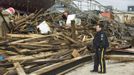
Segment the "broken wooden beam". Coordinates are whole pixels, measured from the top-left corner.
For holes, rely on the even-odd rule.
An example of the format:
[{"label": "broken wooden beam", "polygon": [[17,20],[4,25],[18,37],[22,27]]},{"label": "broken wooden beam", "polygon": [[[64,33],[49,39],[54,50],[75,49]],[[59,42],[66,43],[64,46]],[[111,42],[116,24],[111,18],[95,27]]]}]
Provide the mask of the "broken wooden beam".
[{"label": "broken wooden beam", "polygon": [[24,49],[19,51],[20,53],[24,53],[33,54],[41,52],[54,51],[60,50],[60,48],[42,48],[33,50],[28,49]]},{"label": "broken wooden beam", "polygon": [[25,61],[22,63],[21,64],[25,65],[38,64],[44,64],[51,63],[55,63],[67,60],[69,59],[63,59],[65,58],[60,59],[62,58],[57,59],[53,59],[47,58],[49,59],[39,59],[31,61],[32,60]]},{"label": "broken wooden beam", "polygon": [[[59,73],[60,70],[62,73],[63,70],[63,66],[65,71],[67,69],[67,66],[66,69],[65,66],[70,65],[73,65],[71,67],[73,67],[83,62],[86,62],[91,60],[91,56],[90,55],[86,55],[86,56],[79,57],[69,60],[68,60],[54,64],[43,68],[33,72],[28,75],[50,75]],[[58,68],[61,68],[62,67],[62,71]],[[70,66],[68,66],[69,69]],[[56,71],[55,72],[55,70],[56,70]],[[58,71],[57,72],[57,70],[58,70]]]},{"label": "broken wooden beam", "polygon": [[32,60],[44,58],[51,56],[57,53],[46,53],[44,54],[38,54],[27,56],[20,55],[12,56],[7,58],[8,61],[21,61]]},{"label": "broken wooden beam", "polygon": [[123,49],[111,50],[114,51],[125,52],[129,53],[133,53],[134,55],[134,48],[126,48],[128,49]]},{"label": "broken wooden beam", "polygon": [[63,34],[60,35],[65,38],[71,42],[76,44],[80,44],[78,42],[68,36],[67,36]]},{"label": "broken wooden beam", "polygon": [[45,35],[35,34],[7,34],[7,36],[14,38],[32,38],[39,37],[43,37]]},{"label": "broken wooden beam", "polygon": [[21,46],[25,46],[38,47],[52,47],[54,45],[44,44],[45,45],[40,44],[28,43],[15,43],[17,44],[13,44],[11,45]]},{"label": "broken wooden beam", "polygon": [[24,39],[19,40],[8,43],[8,45],[10,45],[18,43],[30,41],[39,39],[48,37],[52,36],[56,36],[60,34],[58,33],[56,34],[44,35],[45,36],[36,37],[32,38]]},{"label": "broken wooden beam", "polygon": [[76,30],[75,21],[73,21],[75,20],[71,21],[71,29],[72,35],[72,39],[76,40],[76,36],[77,38],[76,34]]},{"label": "broken wooden beam", "polygon": [[78,50],[74,49],[72,53],[72,55],[74,58],[79,57],[80,57],[80,54]]},{"label": "broken wooden beam", "polygon": [[17,25],[27,20],[35,15],[33,12],[32,14],[31,14],[25,18],[22,19],[15,22],[16,26]]},{"label": "broken wooden beam", "polygon": [[106,55],[106,57],[105,55],[106,59],[111,60],[124,61],[134,61],[134,56],[132,55]]},{"label": "broken wooden beam", "polygon": [[13,63],[16,70],[18,74],[19,75],[27,75],[22,67],[19,62],[14,62],[16,63]]},{"label": "broken wooden beam", "polygon": [[57,52],[51,53],[53,52],[48,52],[37,54],[27,56],[23,55],[19,55],[13,56],[6,58],[6,60],[11,61],[26,61],[31,60],[42,59],[52,56],[56,56],[61,55],[59,56],[67,54],[67,53],[71,51],[66,50],[68,51],[62,50],[64,51]]}]

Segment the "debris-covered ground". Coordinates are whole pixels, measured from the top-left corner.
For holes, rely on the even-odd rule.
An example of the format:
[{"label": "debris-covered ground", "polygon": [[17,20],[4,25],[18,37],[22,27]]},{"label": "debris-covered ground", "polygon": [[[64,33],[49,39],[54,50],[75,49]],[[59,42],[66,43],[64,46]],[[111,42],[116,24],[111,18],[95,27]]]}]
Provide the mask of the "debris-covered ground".
[{"label": "debris-covered ground", "polygon": [[[102,75],[133,75],[134,73],[133,69],[134,69],[133,65],[134,67],[134,63],[133,62],[129,62],[125,63],[126,62],[122,63],[118,62],[117,64],[117,62],[113,62],[107,61],[107,65],[106,63],[107,67],[107,73]],[[91,73],[90,70],[92,70],[93,66],[93,63],[88,63],[86,64],[83,65],[85,66],[79,67],[76,69],[75,69],[69,73],[65,74],[68,75],[77,75],[75,74],[80,75],[101,75],[97,73]]]}]

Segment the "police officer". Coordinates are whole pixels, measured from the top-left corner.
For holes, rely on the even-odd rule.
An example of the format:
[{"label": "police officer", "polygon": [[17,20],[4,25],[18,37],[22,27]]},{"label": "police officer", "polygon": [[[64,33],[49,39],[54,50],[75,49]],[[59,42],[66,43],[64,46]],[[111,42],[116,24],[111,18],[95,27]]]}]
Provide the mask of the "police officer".
[{"label": "police officer", "polygon": [[[107,37],[103,30],[103,26],[104,27],[102,22],[101,22],[96,26],[96,30],[97,32],[93,40],[93,46],[95,49],[94,62],[94,69],[90,71],[92,72],[105,73],[106,73],[106,69],[105,58],[104,56],[106,52],[106,49],[109,45]],[[100,64],[100,71],[98,71],[99,69],[98,68]]]}]

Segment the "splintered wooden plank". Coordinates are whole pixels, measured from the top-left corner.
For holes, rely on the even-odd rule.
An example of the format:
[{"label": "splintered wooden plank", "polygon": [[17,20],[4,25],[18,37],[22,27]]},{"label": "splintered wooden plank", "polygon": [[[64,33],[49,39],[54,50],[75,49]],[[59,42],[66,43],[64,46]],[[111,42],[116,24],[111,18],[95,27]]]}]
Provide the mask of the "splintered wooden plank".
[{"label": "splintered wooden plank", "polygon": [[16,25],[17,23],[17,25],[21,23],[34,16],[36,14],[31,13],[33,14],[31,14],[25,18],[22,19],[15,22]]},{"label": "splintered wooden plank", "polygon": [[9,61],[21,61],[32,60],[44,58],[54,55],[56,53],[46,53],[44,54],[43,52],[42,54],[38,54],[27,56],[23,56],[19,55],[15,56],[12,56],[6,59]]},{"label": "splintered wooden plank", "polygon": [[30,38],[39,37],[43,37],[45,35],[33,34],[8,34],[6,35],[10,37],[21,38]]},{"label": "splintered wooden plank", "polygon": [[80,56],[79,52],[77,51],[79,50],[74,49],[72,53],[72,56],[75,58]]},{"label": "splintered wooden plank", "polygon": [[39,39],[48,37],[52,36],[56,36],[60,34],[52,34],[50,35],[45,35],[40,37],[36,37],[32,38],[24,39],[19,40],[8,43],[10,45],[20,43],[30,41]]},{"label": "splintered wooden plank", "polygon": [[36,47],[52,47],[54,45],[49,45],[47,44],[45,45],[32,43],[17,43],[12,45],[24,46],[30,46],[33,47],[31,46]]},{"label": "splintered wooden plank", "polygon": [[61,36],[72,42],[76,44],[80,44],[78,42],[68,36],[67,36],[63,34],[61,34]]},{"label": "splintered wooden plank", "polygon": [[78,57],[70,60],[68,60],[54,64],[40,69],[29,74],[30,75],[39,75],[44,74],[45,75],[45,73],[46,73],[53,70],[66,65],[69,64],[73,63],[74,62],[79,60],[84,59],[90,56],[91,55],[87,55],[87,56]]},{"label": "splintered wooden plank", "polygon": [[64,54],[67,54],[68,51],[63,50],[63,51],[52,53],[48,52],[46,53],[42,53],[33,55],[25,56],[21,55],[11,56],[7,58],[5,58],[9,61],[22,61],[31,60],[42,59],[52,56],[56,56]]},{"label": "splintered wooden plank", "polygon": [[127,52],[134,53],[134,48],[129,48],[122,51]]},{"label": "splintered wooden plank", "polygon": [[71,21],[71,28],[72,34],[72,38],[76,40],[76,36],[77,38],[76,34],[76,30],[75,21]]},{"label": "splintered wooden plank", "polygon": [[105,55],[106,59],[113,60],[123,61],[127,61],[134,60],[134,55],[106,55],[106,57]]},{"label": "splintered wooden plank", "polygon": [[14,62],[16,63],[13,63],[16,70],[18,74],[19,75],[26,75],[26,74],[24,70],[20,64],[19,62]]}]

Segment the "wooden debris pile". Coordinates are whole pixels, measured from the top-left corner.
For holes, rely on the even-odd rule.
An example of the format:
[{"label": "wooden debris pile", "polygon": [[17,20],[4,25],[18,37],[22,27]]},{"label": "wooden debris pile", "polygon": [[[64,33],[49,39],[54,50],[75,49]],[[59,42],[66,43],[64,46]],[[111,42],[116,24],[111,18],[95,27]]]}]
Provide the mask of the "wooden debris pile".
[{"label": "wooden debris pile", "polygon": [[[7,58],[6,59],[2,64],[1,67],[3,67],[7,68],[8,72],[8,74],[6,75],[15,75],[17,72],[19,75],[23,74],[23,75],[38,71],[40,69],[49,67],[52,68],[51,65],[60,64],[62,65],[61,61],[62,62],[66,62],[67,60],[67,63],[71,61],[75,61],[76,59],[74,60],[72,59],[83,55],[85,55],[89,53],[86,46],[93,38],[93,35],[89,33],[91,32],[85,31],[87,32],[82,31],[85,29],[82,26],[76,27],[76,25],[72,24],[72,28],[69,28],[65,26],[61,27],[51,26],[51,27],[53,30],[53,32],[49,34],[45,35],[35,34],[8,34],[7,37],[6,41],[2,41],[0,47],[4,53]],[[88,30],[87,28],[86,30]],[[41,74],[40,72],[39,74]],[[4,63],[5,62],[7,63]]]},{"label": "wooden debris pile", "polygon": [[[79,41],[73,40],[72,38],[65,35],[61,33],[57,33],[48,35],[30,34],[10,34],[7,36],[12,36],[13,39],[8,41],[5,41],[5,44],[1,44],[1,52],[4,52],[5,56],[7,56],[6,61],[2,61],[5,62],[9,61],[8,62],[8,63],[0,65],[2,66],[0,67],[5,67],[10,68],[16,65],[21,64],[21,65],[27,74],[31,72],[35,71],[44,67],[46,67],[58,62],[59,62],[72,59],[72,58],[87,54],[88,50],[86,49],[86,45],[82,45]],[[10,75],[15,75],[13,74],[17,72],[14,72]],[[15,71],[14,68],[13,70]],[[19,41],[18,39],[19,37]],[[34,36],[36,37],[33,37]]]},{"label": "wooden debris pile", "polygon": [[[93,48],[90,46],[91,49],[87,49],[87,45],[91,45],[92,45],[92,41],[94,37],[95,31],[94,26],[99,19],[95,16],[84,17],[83,16],[81,25],[76,25],[72,20],[71,26],[65,26],[67,25],[60,26],[57,22],[57,20],[60,20],[62,14],[58,13],[45,13],[41,10],[34,13],[32,13],[28,15],[23,15],[23,16],[19,13],[13,18],[12,25],[13,26],[11,31],[10,34],[7,34],[7,38],[0,42],[0,46],[1,52],[6,58],[6,60],[2,61],[0,67],[5,67],[7,71],[7,75],[16,75],[17,73],[20,75],[32,74],[39,75],[43,74],[45,72],[51,68],[51,69],[56,67],[53,65],[58,65],[62,66],[63,62],[67,63],[73,61],[78,60],[74,58],[86,55],[86,54],[90,54],[90,52]],[[110,48],[120,48],[124,47],[129,46],[128,41],[126,38],[132,37],[129,32],[126,32],[127,28],[123,25],[115,21],[110,22],[106,21],[104,21],[105,27],[105,31],[106,31],[109,38],[110,44],[111,42]],[[36,27],[36,26],[40,24],[44,19],[48,22],[52,32],[47,34],[41,35],[39,31]],[[123,37],[125,36],[128,35],[128,37],[124,38]],[[46,71],[41,71],[44,70],[44,67]]]}]

